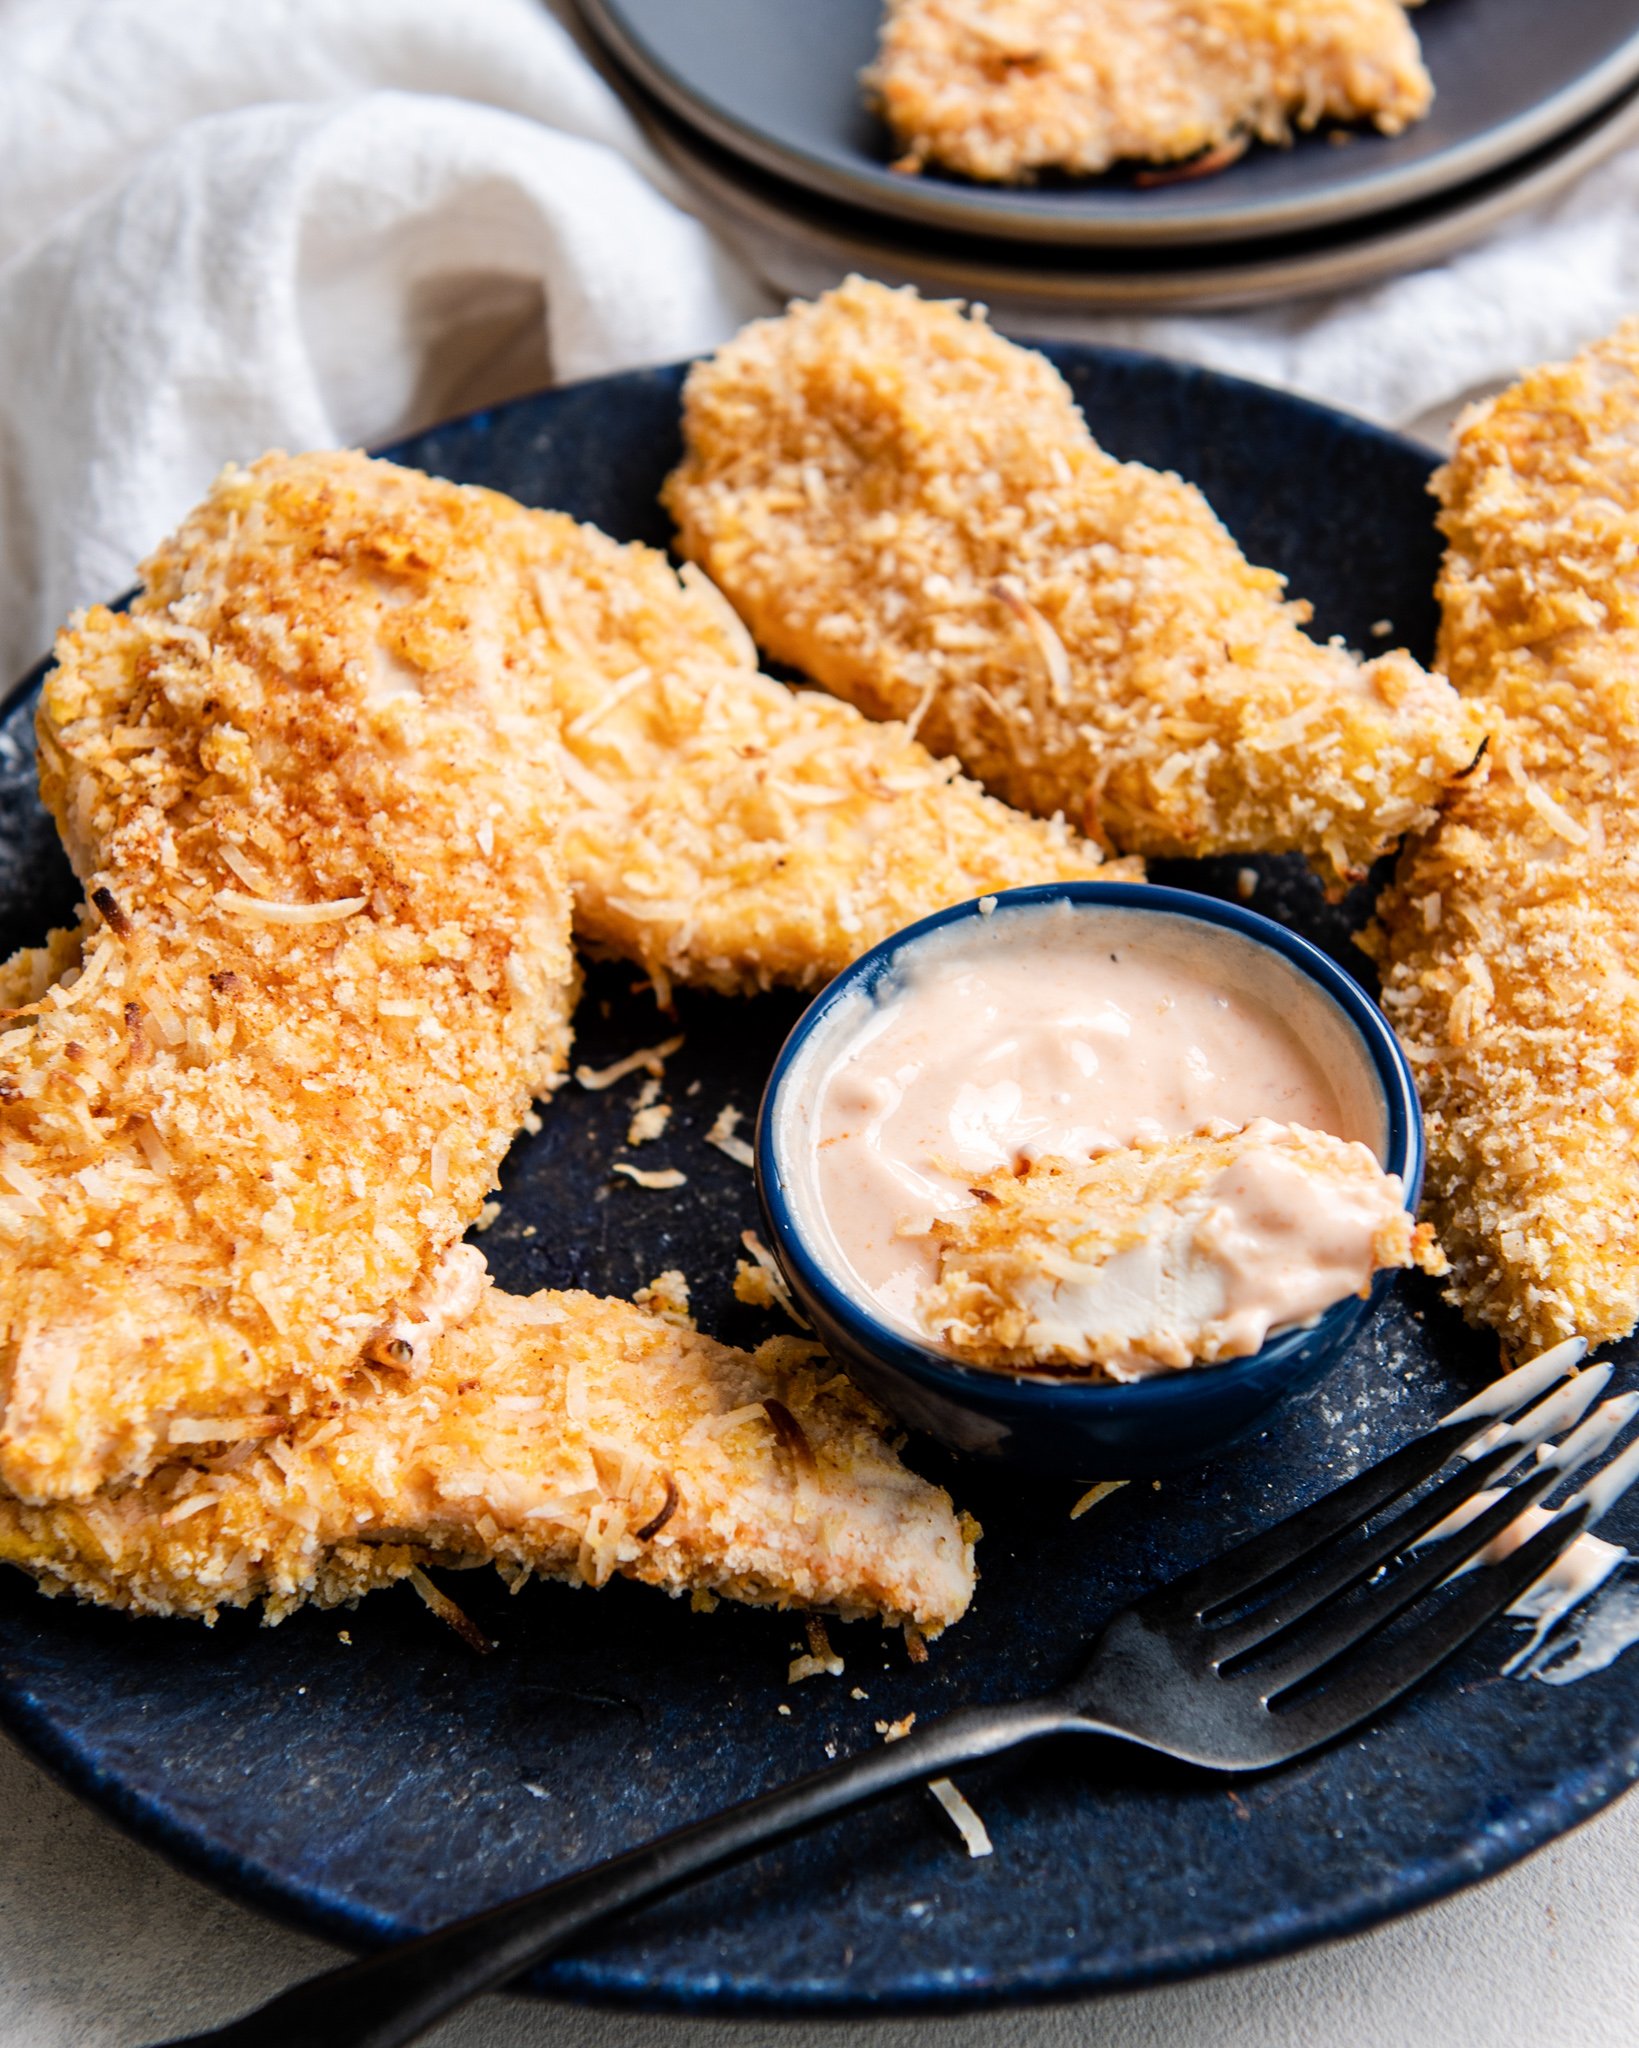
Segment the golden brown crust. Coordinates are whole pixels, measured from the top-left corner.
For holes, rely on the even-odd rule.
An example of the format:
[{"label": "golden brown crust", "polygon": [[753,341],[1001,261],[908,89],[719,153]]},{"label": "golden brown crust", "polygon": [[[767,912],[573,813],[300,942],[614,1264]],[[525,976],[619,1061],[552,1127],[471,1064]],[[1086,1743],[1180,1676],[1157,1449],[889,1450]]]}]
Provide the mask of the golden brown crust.
[{"label": "golden brown crust", "polygon": [[629,1305],[572,1292],[520,1298],[489,1292],[465,1326],[444,1336],[413,1372],[360,1372],[328,1407],[213,1458],[174,1463],[87,1501],[32,1508],[0,1494],[0,1558],[27,1568],[46,1588],[145,1613],[203,1615],[262,1599],[274,1621],[305,1601],[334,1604],[405,1576],[416,1563],[494,1564],[513,1580],[532,1574],[596,1586],[623,1575],[673,1592],[709,1592],[761,1604],[806,1606],[937,1630],[960,1617],[972,1595],[974,1525],[954,1514],[947,1494],[905,1470],[885,1441],[886,1419],[808,1344],[777,1338],[748,1355]]},{"label": "golden brown crust", "polygon": [[1306,637],[1275,573],[1250,566],[1199,493],[1177,478],[1115,461],[1097,447],[1056,370],[953,307],[854,279],[817,302],[751,326],[690,375],[685,394],[686,458],[665,491],[684,549],[726,592],[764,647],[876,717],[906,718],[936,753],[952,753],[997,796],[1143,855],[1301,849],[1336,878],[1355,874],[1408,829],[1428,823],[1443,788],[1474,758],[1481,718],[1402,652],[1365,663]]},{"label": "golden brown crust", "polygon": [[562,770],[572,801],[563,854],[574,886],[576,931],[584,942],[640,963],[663,994],[674,980],[738,994],[778,984],[817,988],[879,939],[936,909],[1009,886],[1091,876],[1139,880],[1137,863],[1105,864],[1099,850],[1060,824],[1026,817],[989,797],[894,724],[878,724],[834,699],[759,675],[751,640],[719,593],[692,566],[680,577],[657,551],[618,543],[560,514],[529,514],[540,592],[564,657],[555,673]]},{"label": "golden brown crust", "polygon": [[540,643],[518,578],[496,573],[484,498],[355,457],[312,457],[232,472],[143,572],[145,593],[128,616],[95,607],[61,637],[39,713],[41,781],[90,900],[83,972],[15,1012],[0,1035],[0,1475],[23,1496],[78,1495],[161,1456],[172,1427],[320,1397],[350,1370],[365,1332],[467,1226],[529,1103],[562,1068],[573,979],[566,889],[556,851],[564,808],[555,766],[519,733],[551,716]]},{"label": "golden brown crust", "polygon": [[1639,1250],[1632,1225],[1639,1198],[1639,901],[1639,614],[1632,571],[1639,517],[1639,322],[1567,363],[1538,370],[1463,419],[1452,459],[1436,480],[1449,547],[1441,579],[1442,657],[1462,687],[1496,709],[1497,730],[1484,765],[1454,798],[1436,830],[1408,848],[1370,943],[1384,970],[1384,1003],[1418,1072],[1430,1143],[1426,1200],[1453,1262],[1452,1298],[1517,1355],[1577,1334],[1595,1343],[1625,1335],[1639,1319]]},{"label": "golden brown crust", "polygon": [[896,169],[918,170],[930,162],[985,181],[1028,182],[1045,168],[1094,175],[1123,160],[1176,161],[1250,137],[1276,144],[1325,121],[1367,120],[1393,134],[1428,112],[1433,88],[1400,0],[1118,0],[888,0],[878,59],[863,82],[905,152]]},{"label": "golden brown crust", "polygon": [[[62,1384],[24,1449],[56,1479],[65,1440],[105,1483],[75,1501],[33,1506],[0,1490],[0,1552],[48,1586],[139,1611],[198,1614],[263,1598],[273,1618],[304,1600],[346,1600],[433,1557],[598,1584],[616,1571],[667,1587],[944,1627],[971,1597],[973,1528],[896,1459],[879,1413],[798,1344],[735,1353],[680,1323],[586,1296],[458,1296],[475,1254],[434,1261],[475,1210],[528,1099],[562,1064],[570,983],[556,767],[621,783],[613,808],[569,837],[590,925],[652,968],[735,987],[825,975],[890,919],[977,886],[1098,866],[1098,854],[961,786],[904,737],[743,671],[723,600],[681,588],[664,562],[565,521],[349,456],[310,456],[231,473],[154,562],[132,621],[97,612],[68,646],[42,720],[49,792],[88,872],[97,917],[0,967],[0,1007],[32,1007],[18,1046],[71,1041],[80,1066],[103,1050],[87,1022],[126,1032],[91,1163],[106,1260],[65,1253],[61,1192],[40,1174],[52,1131],[25,1062],[34,1167],[2,1155],[43,1211],[18,1299],[61,1339]],[[784,864],[745,816],[765,780],[813,774],[791,759],[819,733],[834,737],[850,783],[842,832]],[[621,929],[595,909],[653,853],[692,896]],[[448,1091],[492,1156],[445,1141],[442,1167],[418,1177],[417,1129],[439,1142]],[[164,1149],[143,1178],[107,1165],[133,1116],[153,1116]],[[350,883],[346,916],[266,927],[257,903],[310,901]],[[108,1383],[135,1297],[147,1347],[128,1385]],[[663,668],[647,706],[629,690],[634,642]],[[201,987],[233,1019],[212,1038],[194,1026]],[[280,1196],[295,1218],[280,1235],[244,1227]],[[161,971],[164,1011],[125,1007]],[[95,980],[62,981],[116,939]],[[246,1291],[269,1325],[241,1338]]]}]

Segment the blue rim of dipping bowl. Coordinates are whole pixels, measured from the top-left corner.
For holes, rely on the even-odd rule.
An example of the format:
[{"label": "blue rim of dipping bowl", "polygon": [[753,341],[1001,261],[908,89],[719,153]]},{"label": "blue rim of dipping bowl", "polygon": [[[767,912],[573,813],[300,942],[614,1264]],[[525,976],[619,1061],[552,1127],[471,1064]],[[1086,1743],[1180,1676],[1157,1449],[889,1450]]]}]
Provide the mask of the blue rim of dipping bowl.
[{"label": "blue rim of dipping bowl", "polygon": [[1252,910],[1182,890],[1151,884],[1081,881],[1006,890],[932,914],[872,947],[826,987],[795,1025],[775,1062],[759,1108],[755,1155],[759,1203],[771,1251],[816,1335],[857,1381],[909,1426],[925,1431],[954,1450],[1089,1479],[1152,1476],[1204,1462],[1251,1433],[1279,1403],[1312,1390],[1343,1352],[1393,1276],[1379,1272],[1368,1299],[1352,1296],[1328,1309],[1313,1325],[1277,1333],[1255,1355],[1127,1383],[1078,1383],[966,1366],[883,1322],[827,1269],[800,1228],[782,1171],[778,1138],[784,1084],[813,1036],[840,1005],[858,994],[874,995],[908,950],[933,933],[975,918],[1058,904],[1167,914],[1206,924],[1277,953],[1328,997],[1360,1042],[1364,1075],[1377,1083],[1385,1124],[1382,1164],[1400,1177],[1412,1212],[1420,1194],[1424,1162],[1423,1126],[1411,1069],[1387,1021],[1360,985],[1308,940]]}]

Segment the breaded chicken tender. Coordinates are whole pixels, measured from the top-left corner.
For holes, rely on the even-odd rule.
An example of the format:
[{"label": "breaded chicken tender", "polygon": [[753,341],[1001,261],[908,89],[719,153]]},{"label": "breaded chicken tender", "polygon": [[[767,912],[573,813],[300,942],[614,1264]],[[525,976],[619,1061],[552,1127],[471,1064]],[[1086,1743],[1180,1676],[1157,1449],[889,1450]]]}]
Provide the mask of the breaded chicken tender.
[{"label": "breaded chicken tender", "polygon": [[765,649],[877,718],[902,718],[936,754],[953,754],[991,791],[1020,808],[1070,822],[1125,851],[1153,855],[1300,850],[1338,881],[1356,875],[1408,830],[1429,823],[1442,790],[1472,761],[1484,729],[1481,715],[1401,651],[1366,663],[1307,637],[1276,573],[1249,565],[1199,492],[1176,477],[1112,459],[1097,446],[1056,369],[956,308],[855,279],[818,301],[749,327],[690,375],[685,392],[686,457],[665,491],[685,552],[717,581]]},{"label": "breaded chicken tender", "polygon": [[1093,1370],[1093,1377],[1122,1380],[1248,1355],[1275,1329],[1305,1324],[1351,1293],[1366,1294],[1376,1270],[1416,1265],[1444,1270],[1428,1226],[1413,1224],[1399,1177],[1385,1173],[1369,1147],[1298,1126],[1258,1119],[1237,1130],[1217,1129],[1111,1151],[1084,1162],[1048,1157],[1019,1170],[984,1174],[973,1184],[978,1203],[932,1225],[939,1252],[938,1280],[918,1300],[927,1330],[965,1362],[1005,1369]]},{"label": "breaded chicken tender", "polygon": [[1433,832],[1408,847],[1370,943],[1383,971],[1383,1002],[1418,1072],[1430,1146],[1425,1199],[1454,1265],[1450,1294],[1472,1321],[1496,1330],[1508,1353],[1520,1356],[1575,1334],[1597,1344],[1629,1333],[1639,1312],[1639,815],[1639,321],[1567,363],[1537,370],[1463,418],[1452,459],[1436,480],[1448,550],[1441,579],[1441,658],[1460,687],[1487,705],[1497,727],[1485,763],[1454,799]]},{"label": "breaded chicken tender", "polygon": [[46,1588],[145,1613],[203,1615],[262,1599],[271,1621],[307,1601],[333,1605],[406,1576],[416,1563],[495,1564],[514,1582],[532,1574],[596,1586],[619,1574],[663,1588],[913,1623],[931,1634],[960,1617],[972,1595],[974,1524],[954,1514],[947,1494],[905,1470],[885,1442],[886,1419],[808,1344],[777,1338],[748,1355],[631,1306],[580,1293],[543,1293],[524,1299],[488,1290],[462,1327],[443,1336],[415,1371],[359,1373],[332,1404],[214,1457],[174,1463],[87,1500],[36,1508],[0,1496],[0,1559],[26,1567]]},{"label": "breaded chicken tender", "polygon": [[562,1069],[573,986],[568,894],[558,857],[565,803],[550,751],[532,742],[552,713],[533,600],[494,562],[489,510],[480,496],[382,466],[314,459],[227,473],[195,519],[143,567],[144,592],[126,617],[96,606],[61,637],[39,712],[40,782],[89,899],[81,963],[0,1018],[0,1478],[24,1499],[75,1496],[145,1469],[178,1444],[232,1442],[258,1430],[276,1399],[297,1410],[340,1384],[376,1322],[434,1266],[471,1220],[526,1109]]},{"label": "breaded chicken tender", "polygon": [[[148,1320],[121,1420],[148,1452],[68,1504],[0,1495],[0,1553],[57,1589],[144,1611],[199,1614],[264,1598],[271,1619],[306,1599],[345,1600],[435,1557],[598,1583],[617,1571],[668,1587],[943,1627],[968,1604],[975,1528],[897,1461],[877,1410],[795,1344],[743,1355],[620,1302],[490,1292],[481,1254],[449,1240],[473,1215],[516,1121],[561,1065],[571,980],[559,859],[567,821],[553,774],[559,719],[620,698],[582,636],[616,599],[571,580],[568,558],[643,611],[634,557],[571,523],[349,455],[323,455],[231,472],[149,571],[135,622],[93,615],[74,654],[105,657],[115,636],[182,641],[191,662],[125,661],[129,707],[68,695],[72,664],[54,678],[41,722],[45,775],[91,880],[96,919],[0,966],[0,1008],[23,1020],[12,1041],[63,1043],[76,1068],[102,1050],[86,1018],[122,1024],[147,1082],[74,1114],[103,1142],[86,1183],[139,1283]],[[57,1404],[37,1431],[42,1456],[69,1427],[105,1425],[115,1397],[95,1373],[129,1326],[124,1274],[87,1258],[58,1362]],[[454,1087],[454,1116],[492,1117],[482,1175],[449,1137],[395,1209],[382,1171]],[[649,621],[681,662],[708,619],[744,638],[714,592],[701,612],[662,567],[672,610]],[[349,1223],[393,1252],[421,1242],[421,1260],[348,1296]],[[361,880],[343,914],[317,919],[270,911],[351,861]],[[187,1022],[134,1020],[121,992],[156,973],[152,930],[171,940],[165,996]],[[115,1112],[148,1114],[159,1103],[145,1177],[109,1168]],[[839,843],[801,885],[823,902],[849,886],[862,854]],[[742,948],[733,986],[767,980],[766,921],[717,934]],[[550,998],[550,1034],[520,1062],[525,966]],[[198,982],[234,1003],[232,1027],[208,1037],[188,1014]],[[161,1185],[241,1229],[196,1233],[153,1193]],[[49,1220],[56,1193],[7,1150],[0,1170]],[[1025,846],[1068,850],[1070,841],[973,797]],[[789,693],[761,682],[761,740],[780,740]],[[301,954],[286,935],[347,925],[347,945]],[[886,789],[853,819],[858,835],[907,807]],[[283,1312],[241,1332],[234,1286]],[[884,772],[920,752],[866,727]],[[87,984],[112,931],[124,980]],[[270,1155],[265,1191],[250,1170],[270,1131],[300,1148]],[[280,1234],[253,1226],[279,1194],[296,1217]],[[202,1330],[218,1375],[192,1402]],[[313,1275],[314,1237],[334,1231],[338,1255]],[[32,1091],[30,1132],[63,1089]],[[129,854],[158,842],[152,882]],[[417,905],[439,919],[429,940],[413,921]]]},{"label": "breaded chicken tender", "polygon": [[1392,135],[1427,113],[1434,91],[1401,0],[1106,0],[888,0],[878,59],[863,83],[905,152],[896,168],[917,171],[930,163],[985,182],[1026,182],[1048,169],[1089,176],[1125,160],[1167,163],[1257,140],[1279,144],[1323,122],[1367,120]]},{"label": "breaded chicken tender", "polygon": [[565,657],[556,678],[564,776],[573,802],[563,853],[574,886],[576,934],[588,945],[632,959],[651,975],[663,1000],[673,980],[738,994],[776,984],[817,988],[880,938],[944,906],[1010,886],[1092,876],[1141,879],[1136,863],[1101,865],[1101,851],[1057,822],[1028,818],[989,797],[895,725],[878,724],[833,699],[761,676],[750,638],[719,592],[691,564],[680,577],[657,551],[619,543],[560,514],[529,514],[543,600]]}]

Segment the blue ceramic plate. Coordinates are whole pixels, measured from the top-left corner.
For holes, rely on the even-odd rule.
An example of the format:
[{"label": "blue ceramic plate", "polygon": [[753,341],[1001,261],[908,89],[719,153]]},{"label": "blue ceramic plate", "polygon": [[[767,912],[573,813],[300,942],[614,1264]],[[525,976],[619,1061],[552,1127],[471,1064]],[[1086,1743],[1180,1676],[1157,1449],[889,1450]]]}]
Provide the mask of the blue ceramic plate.
[{"label": "blue ceramic plate", "polygon": [[[1399,1287],[1323,1387],[1232,1458],[1155,1488],[1135,1483],[1073,1522],[1074,1483],[1017,1483],[911,1451],[983,1519],[982,1580],[973,1614],[914,1668],[897,1642],[860,1625],[834,1631],[846,1676],[786,1687],[793,1623],[725,1605],[708,1618],[625,1584],[595,1595],[539,1584],[512,1599],[488,1573],[456,1577],[453,1590],[501,1647],[478,1660],[403,1588],[342,1614],[305,1612],[271,1633],[238,1614],[209,1631],[46,1602],[19,1573],[0,1574],[0,1718],[70,1783],[189,1868],[286,1916],[350,1942],[375,1943],[486,1905],[879,1739],[873,1723],[1037,1688],[1064,1677],[1103,1618],[1133,1596],[1331,1485],[1429,1419],[1496,1362],[1423,1285]],[[992,1859],[970,1863],[933,1802],[912,1796],[687,1891],[541,1975],[558,1996],[723,2012],[941,2008],[1048,1998],[1202,1972],[1361,1928],[1496,1870],[1590,1814],[1628,1784],[1639,1760],[1639,1654],[1567,1688],[1498,1677],[1513,1636],[1503,1623],[1383,1723],[1292,1770],[1233,1786],[1116,1748],[1048,1754],[963,1778],[997,1845]],[[1436,559],[1424,452],[1346,419],[1259,388],[1124,354],[1058,351],[1097,432],[1114,450],[1196,478],[1254,557],[1284,569],[1317,606],[1319,630],[1367,643],[1379,618],[1426,655]],[[741,1340],[771,1327],[728,1293],[740,1230],[757,1222],[750,1176],[702,1141],[725,1100],[750,1115],[798,1003],[775,996],[752,1003],[683,999],[687,1045],[670,1070],[674,1125],[641,1161],[685,1167],[687,1187],[651,1194],[609,1174],[627,1122],[629,1090],[566,1091],[506,1166],[502,1217],[482,1243],[505,1285],[578,1284],[624,1293],[670,1264],[689,1272],[703,1326]],[[666,538],[654,493],[677,452],[678,371],[661,370],[564,390],[433,430],[393,451],[407,461],[592,518],[619,536]],[[0,723],[0,948],[39,938],[76,894],[33,796],[27,689]],[[660,1035],[628,969],[598,969],[579,1018],[581,1057],[601,1062]],[[1283,863],[1264,863],[1256,900],[1348,964],[1364,897],[1329,911],[1310,882]],[[1163,879],[1231,896],[1237,863],[1162,869]],[[1612,1516],[1617,1536],[1639,1544],[1638,1501]]]},{"label": "blue ceramic plate", "polygon": [[1304,135],[1289,149],[1258,147],[1218,175],[1145,188],[1125,169],[1094,179],[1053,179],[1032,186],[1000,187],[937,173],[910,176],[890,171],[894,141],[863,102],[858,74],[874,57],[883,0],[580,0],[582,12],[615,59],[678,118],[734,155],[831,201],[961,236],[1106,249],[1243,241],[1312,232],[1436,199],[1523,160],[1614,101],[1639,75],[1639,7],[1634,0],[1558,0],[1548,25],[1542,0],[1430,0],[1413,17],[1437,94],[1429,115],[1394,138],[1363,128]]}]

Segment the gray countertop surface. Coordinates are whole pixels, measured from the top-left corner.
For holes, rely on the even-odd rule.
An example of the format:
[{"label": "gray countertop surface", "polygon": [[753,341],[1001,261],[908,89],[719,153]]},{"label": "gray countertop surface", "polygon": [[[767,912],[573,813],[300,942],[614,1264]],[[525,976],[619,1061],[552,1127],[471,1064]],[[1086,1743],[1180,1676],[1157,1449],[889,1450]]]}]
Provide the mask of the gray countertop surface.
[{"label": "gray countertop surface", "polygon": [[[1503,1876],[1422,1913],[1348,1942],[1227,1976],[1048,2011],[854,2024],[679,2020],[489,1998],[429,2037],[432,2048],[748,2048],[764,2041],[790,2048],[1178,2048],[1504,2048],[1633,2048],[1639,2029],[1639,1801],[1628,1799]],[[67,1794],[0,1737],[0,2048],[128,2048],[214,2025],[336,1959],[337,1950],[277,1926],[182,1875]]]}]

